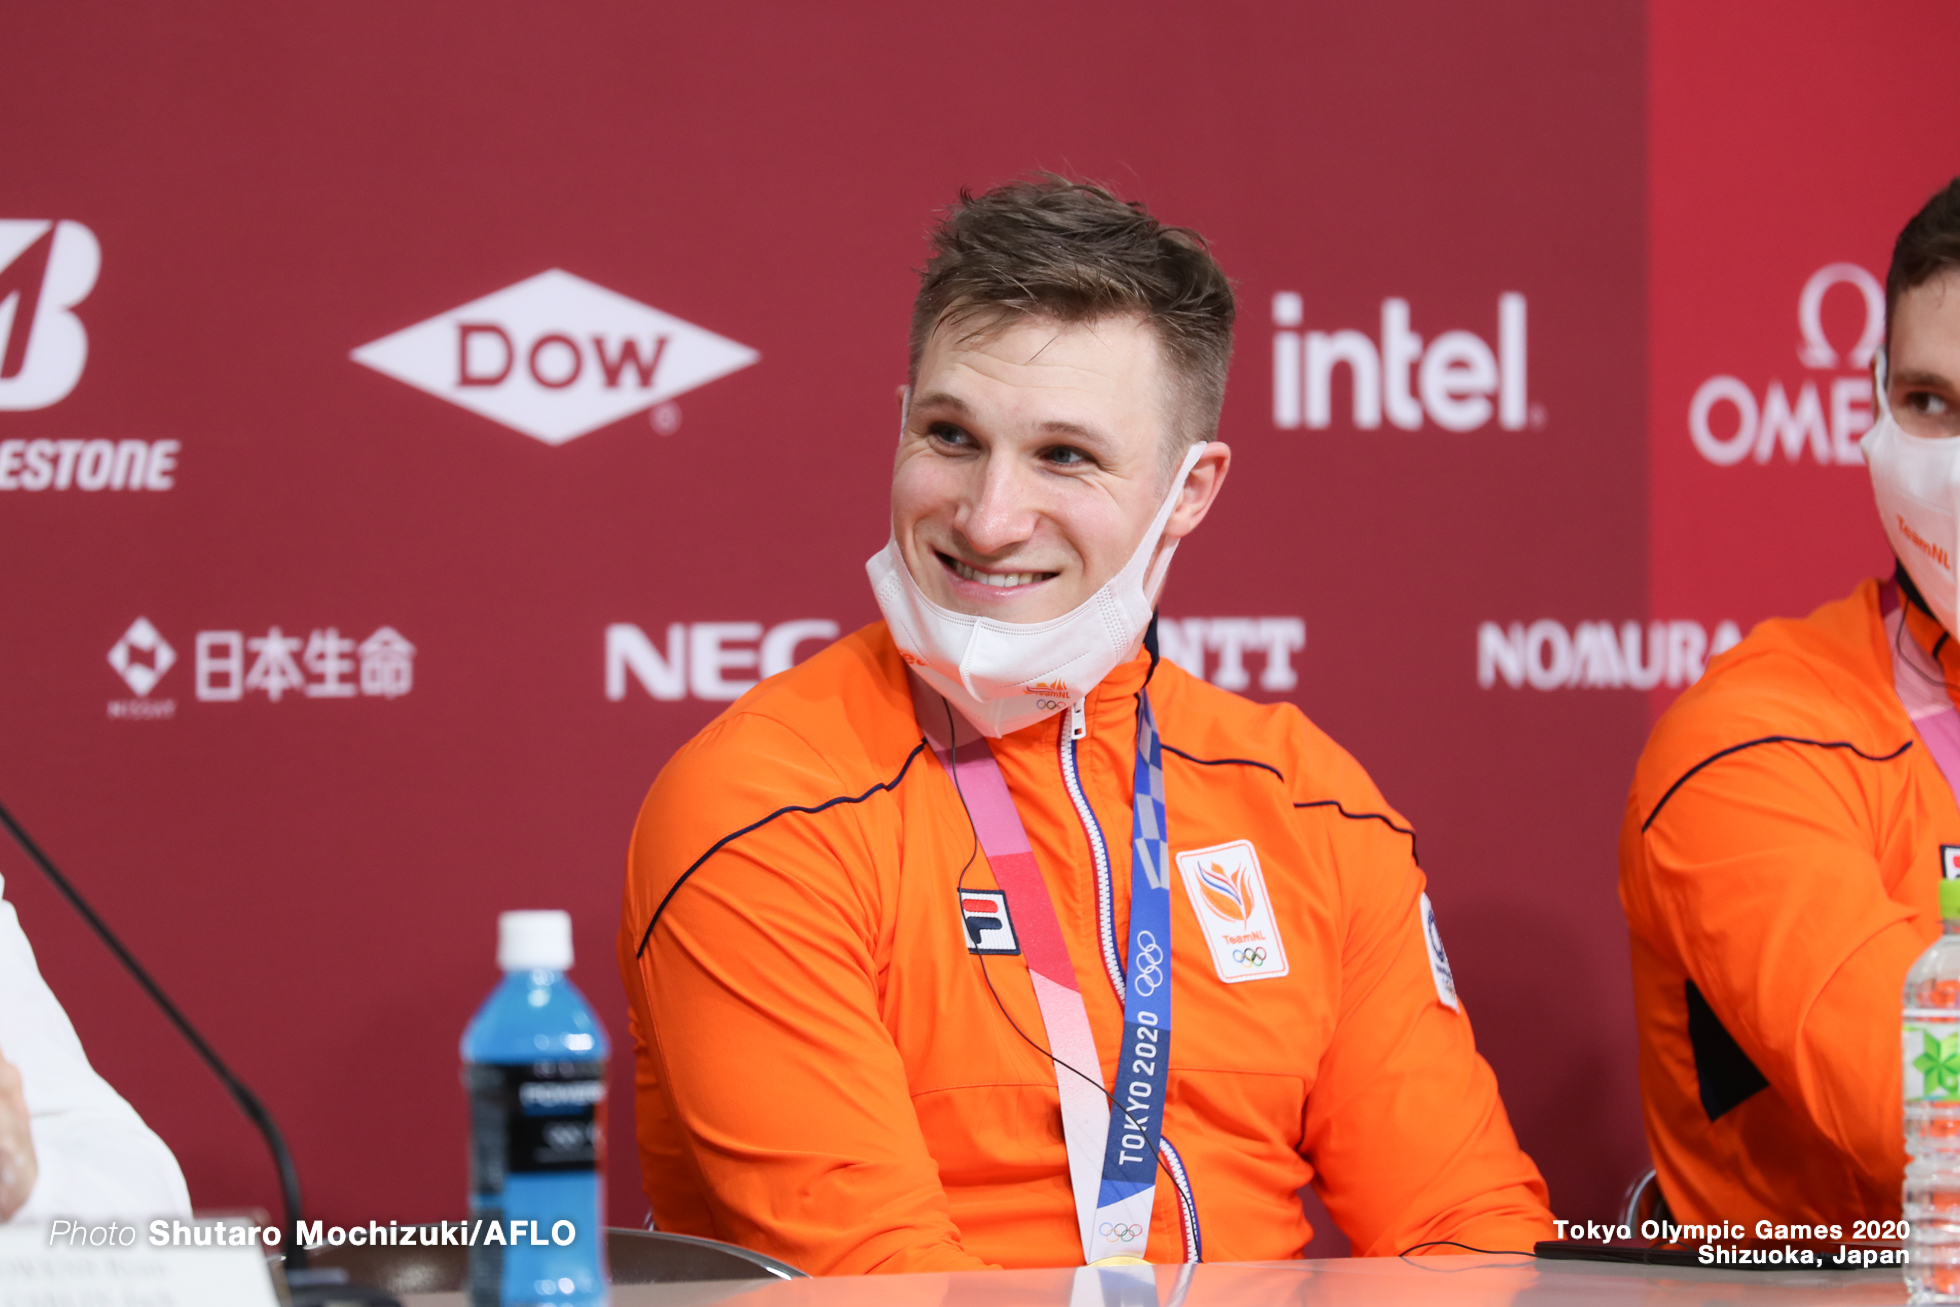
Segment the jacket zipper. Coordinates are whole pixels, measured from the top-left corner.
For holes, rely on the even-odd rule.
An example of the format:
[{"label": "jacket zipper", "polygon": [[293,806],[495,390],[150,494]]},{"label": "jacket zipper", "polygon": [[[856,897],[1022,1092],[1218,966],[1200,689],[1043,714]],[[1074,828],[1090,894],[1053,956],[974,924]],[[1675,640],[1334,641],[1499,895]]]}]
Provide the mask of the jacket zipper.
[{"label": "jacket zipper", "polygon": [[1069,728],[1058,731],[1058,751],[1064,784],[1089,843],[1095,868],[1100,948],[1106,972],[1119,1003],[1125,1002],[1126,988],[1122,967],[1116,951],[1111,867],[1106,844],[1100,826],[1080,784],[1077,761],[1077,741],[1086,735],[1086,709],[1081,700],[1071,706]]},{"label": "jacket zipper", "polygon": [[[1087,735],[1086,700],[1072,703],[1067,727],[1058,731],[1058,755],[1064,784],[1089,843],[1096,871],[1099,937],[1105,968],[1119,1005],[1127,1001],[1124,974],[1116,952],[1111,868],[1103,832],[1080,783],[1076,744]],[[1160,1154],[1170,1174],[1179,1204],[1179,1222],[1186,1262],[1202,1261],[1202,1239],[1193,1194],[1181,1158],[1166,1136],[1160,1139]]]}]

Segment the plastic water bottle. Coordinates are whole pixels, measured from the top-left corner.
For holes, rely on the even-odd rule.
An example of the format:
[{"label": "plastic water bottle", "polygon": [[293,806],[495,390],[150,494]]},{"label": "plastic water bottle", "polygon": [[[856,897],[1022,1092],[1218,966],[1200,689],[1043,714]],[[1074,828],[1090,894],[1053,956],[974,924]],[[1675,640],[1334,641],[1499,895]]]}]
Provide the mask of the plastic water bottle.
[{"label": "plastic water bottle", "polygon": [[471,1021],[460,1044],[471,1107],[470,1213],[475,1239],[468,1254],[470,1307],[514,1307],[548,1303],[561,1307],[602,1307],[608,1300],[603,1217],[606,1035],[581,994],[563,974],[573,963],[570,917],[562,910],[501,913],[497,957],[505,976]]},{"label": "plastic water bottle", "polygon": [[1903,994],[1904,1132],[1909,1158],[1902,1195],[1908,1260],[1904,1273],[1911,1303],[1960,1303],[1960,879],[1942,879],[1938,888],[1943,934],[1909,970]]}]

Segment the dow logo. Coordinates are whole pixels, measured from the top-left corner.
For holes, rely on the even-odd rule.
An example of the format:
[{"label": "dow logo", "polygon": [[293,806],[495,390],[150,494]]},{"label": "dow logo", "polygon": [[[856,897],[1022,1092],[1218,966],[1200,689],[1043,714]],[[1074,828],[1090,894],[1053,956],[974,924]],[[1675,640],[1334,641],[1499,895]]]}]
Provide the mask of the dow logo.
[{"label": "dow logo", "polygon": [[564,271],[552,269],[353,350],[354,361],[548,444],[559,445],[756,363],[760,354],[747,346]]},{"label": "dow logo", "polygon": [[100,265],[100,248],[91,230],[72,220],[0,220],[0,410],[32,410],[50,407],[70,394],[80,380],[87,358],[87,334],[73,310],[94,288]]}]

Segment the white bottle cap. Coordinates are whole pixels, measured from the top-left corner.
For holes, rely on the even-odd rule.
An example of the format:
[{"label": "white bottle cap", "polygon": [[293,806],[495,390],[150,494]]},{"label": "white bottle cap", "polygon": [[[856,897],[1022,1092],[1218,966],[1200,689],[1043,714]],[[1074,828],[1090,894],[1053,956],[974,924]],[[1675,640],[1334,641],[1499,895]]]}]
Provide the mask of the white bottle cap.
[{"label": "white bottle cap", "polygon": [[557,971],[568,971],[573,962],[572,926],[569,914],[561,910],[540,910],[536,911],[509,911],[500,913],[497,964],[504,971],[543,969]]}]

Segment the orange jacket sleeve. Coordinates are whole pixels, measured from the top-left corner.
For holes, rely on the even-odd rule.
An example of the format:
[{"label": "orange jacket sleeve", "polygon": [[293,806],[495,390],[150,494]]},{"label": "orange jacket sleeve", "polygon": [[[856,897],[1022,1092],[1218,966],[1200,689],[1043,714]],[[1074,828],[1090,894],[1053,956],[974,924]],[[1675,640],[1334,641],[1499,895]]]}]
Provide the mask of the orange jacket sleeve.
[{"label": "orange jacket sleeve", "polygon": [[1801,1110],[1873,1184],[1893,1190],[1901,1183],[1903,1163],[1899,1036],[1903,977],[1923,947],[1908,907],[1888,897],[1875,854],[1883,800],[1870,789],[1869,770],[1843,751],[1778,743],[1746,748],[1702,768],[1668,796],[1643,832],[1631,825],[1626,837],[1646,842],[1645,904],[1628,894],[1628,915],[1647,911],[1653,927],[1671,942],[1715,1015],[1778,1093]]},{"label": "orange jacket sleeve", "polygon": [[771,820],[698,863],[639,952],[638,940],[659,901],[706,849],[759,814],[844,792],[819,755],[783,725],[739,713],[710,728],[663,770],[644,806],[631,845],[621,958],[642,1049],[640,1111],[667,1112],[679,1125],[685,1156],[643,1156],[657,1222],[668,1194],[660,1168],[687,1167],[688,1183],[673,1185],[696,1215],[704,1206],[714,1234],[820,1274],[978,1269],[987,1264],[964,1250],[909,1097],[907,1074],[880,1014],[880,979],[874,966],[877,881],[850,872],[878,864],[865,827],[848,805]]},{"label": "orange jacket sleeve", "polygon": [[[1343,953],[1343,987],[1335,1031],[1308,1097],[1302,1149],[1317,1171],[1314,1186],[1359,1257],[1393,1255],[1430,1240],[1452,1240],[1483,1249],[1529,1251],[1536,1241],[1553,1237],[1546,1187],[1530,1159],[1519,1149],[1490,1068],[1476,1051],[1469,1018],[1440,1001],[1418,912],[1425,879],[1413,861],[1410,839],[1378,819],[1348,817],[1324,805],[1302,810],[1300,820],[1316,827],[1340,873],[1350,923]],[[1355,766],[1356,779],[1342,788],[1370,796],[1365,803],[1348,802],[1347,811],[1381,813],[1400,823]]]}]

